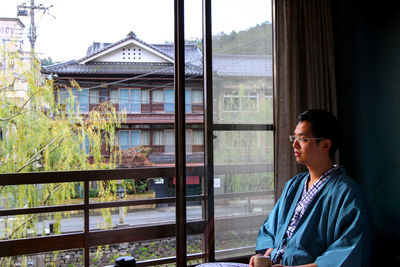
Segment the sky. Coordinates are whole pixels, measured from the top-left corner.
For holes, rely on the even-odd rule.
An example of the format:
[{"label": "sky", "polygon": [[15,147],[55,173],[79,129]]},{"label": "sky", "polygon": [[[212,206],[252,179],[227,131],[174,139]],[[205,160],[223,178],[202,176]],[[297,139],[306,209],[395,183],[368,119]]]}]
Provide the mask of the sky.
[{"label": "sky", "polygon": [[[35,16],[35,22],[37,29],[37,39],[35,49],[41,58],[50,57],[55,61],[66,61],[74,59],[79,59],[85,56],[87,49],[93,42],[104,42],[113,43],[125,38],[130,31],[134,32],[139,39],[151,44],[161,43],[174,41],[173,0],[35,0],[35,5],[43,4],[45,7],[52,6],[47,13],[37,9]],[[267,21],[271,21],[271,0],[212,0],[212,28],[213,34],[223,32],[228,33],[243,30]],[[185,39],[201,38],[202,32],[202,0],[185,0]],[[10,17],[15,18],[17,13],[17,5],[24,3],[30,4],[30,0],[25,1],[17,0],[0,0],[0,17]],[[27,38],[30,22],[30,17],[19,17],[25,26],[24,34],[26,46],[29,50],[29,42]]]}]

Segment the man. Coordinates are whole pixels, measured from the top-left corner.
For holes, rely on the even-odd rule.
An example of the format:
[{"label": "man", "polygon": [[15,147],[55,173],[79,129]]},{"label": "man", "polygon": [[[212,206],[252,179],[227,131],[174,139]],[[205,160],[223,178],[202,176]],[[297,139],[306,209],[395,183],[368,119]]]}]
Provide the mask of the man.
[{"label": "man", "polygon": [[[366,201],[360,188],[354,181],[349,178],[342,167],[333,165],[333,157],[338,145],[338,122],[332,114],[322,110],[309,110],[299,115],[294,133],[289,139],[292,143],[297,163],[307,166],[308,172],[299,174],[287,182],[281,196],[260,230],[256,247],[256,253],[270,256],[274,266],[302,266],[306,267],[345,266],[357,267],[371,265],[370,258],[374,241],[374,232]],[[250,261],[250,266],[253,266],[254,256]]]}]

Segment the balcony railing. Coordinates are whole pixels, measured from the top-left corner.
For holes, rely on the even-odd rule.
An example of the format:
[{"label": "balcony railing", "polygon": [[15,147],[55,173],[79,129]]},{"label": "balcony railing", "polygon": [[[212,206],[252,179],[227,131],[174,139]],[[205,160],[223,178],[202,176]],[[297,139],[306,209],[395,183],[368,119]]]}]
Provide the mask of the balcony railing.
[{"label": "balcony railing", "polygon": [[[84,187],[82,204],[9,209],[0,209],[0,216],[12,216],[28,214],[37,214],[73,211],[83,211],[84,226],[83,232],[75,233],[62,233],[58,235],[51,235],[0,241],[0,257],[6,257],[63,250],[84,248],[84,260],[85,266],[89,267],[89,247],[139,241],[175,237],[175,223],[167,222],[144,226],[133,226],[128,228],[103,230],[93,230],[89,229],[90,212],[96,209],[122,207],[175,202],[175,197],[152,198],[136,200],[93,203],[89,201],[89,186],[92,181],[107,180],[138,179],[164,177],[175,177],[175,167],[156,168],[150,167],[148,168],[101,170],[73,171],[48,172],[0,174],[0,186],[6,186],[30,184],[62,183],[75,182],[83,182]],[[203,219],[187,221],[187,235],[196,235],[205,234],[207,222]],[[255,192],[223,194],[212,196],[214,199],[230,197],[247,197],[259,195],[272,195],[273,191],[260,191]],[[229,165],[231,166],[215,166],[215,173],[241,173],[245,168]],[[155,265],[175,262],[175,256],[147,261],[138,262],[139,266]],[[251,168],[253,172],[272,172],[272,164],[256,164]],[[204,167],[189,167],[186,172],[188,176],[204,176]],[[204,194],[193,196],[187,196],[185,201],[200,201],[204,204],[208,196]],[[249,217],[237,218],[236,227],[248,226]],[[207,256],[203,252],[195,254],[188,255],[187,260],[203,259]],[[219,253],[229,255],[233,250],[226,250]],[[223,223],[225,219],[221,218],[215,223]]]}]

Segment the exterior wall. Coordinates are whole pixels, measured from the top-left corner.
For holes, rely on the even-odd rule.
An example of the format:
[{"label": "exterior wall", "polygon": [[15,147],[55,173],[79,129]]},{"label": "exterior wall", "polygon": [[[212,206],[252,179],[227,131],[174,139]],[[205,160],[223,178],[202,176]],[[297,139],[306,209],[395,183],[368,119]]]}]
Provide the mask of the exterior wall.
[{"label": "exterior wall", "polygon": [[103,62],[141,62],[152,63],[156,62],[161,63],[166,63],[170,62],[161,57],[154,54],[146,49],[134,44],[129,44],[98,58],[94,61]]}]

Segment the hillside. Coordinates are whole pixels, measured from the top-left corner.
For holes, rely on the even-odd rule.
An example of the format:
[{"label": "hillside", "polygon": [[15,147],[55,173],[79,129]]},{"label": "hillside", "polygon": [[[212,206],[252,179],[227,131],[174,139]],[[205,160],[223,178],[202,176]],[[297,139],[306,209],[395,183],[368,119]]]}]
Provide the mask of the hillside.
[{"label": "hillside", "polygon": [[229,34],[223,33],[223,32],[213,36],[213,54],[231,54],[254,55],[272,55],[272,24],[268,22],[264,22],[246,30],[237,32],[233,31]]}]

